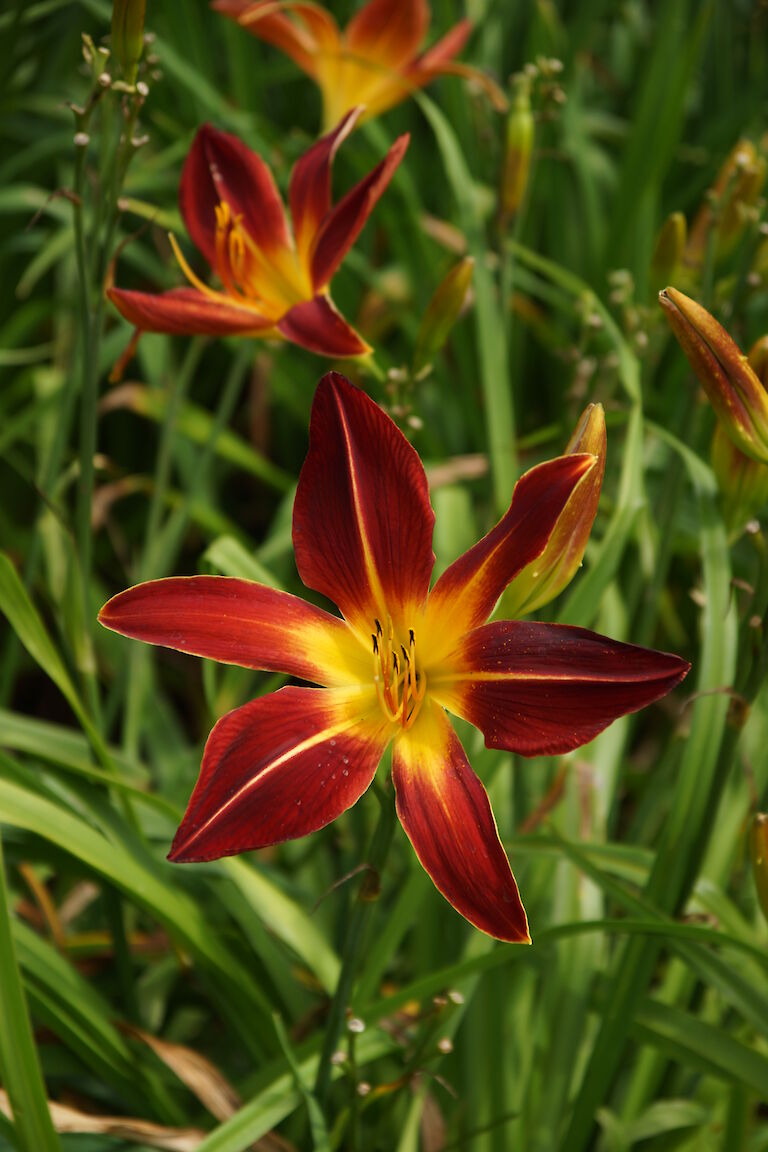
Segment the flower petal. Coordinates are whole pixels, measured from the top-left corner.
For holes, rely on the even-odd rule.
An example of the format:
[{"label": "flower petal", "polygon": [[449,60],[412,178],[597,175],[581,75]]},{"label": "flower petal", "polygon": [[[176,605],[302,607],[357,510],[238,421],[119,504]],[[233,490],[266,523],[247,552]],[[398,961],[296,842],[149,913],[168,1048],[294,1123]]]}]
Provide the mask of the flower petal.
[{"label": "flower petal", "polygon": [[197,132],[184,164],[179,191],[180,208],[190,236],[212,267],[216,268],[216,207],[222,202],[227,203],[234,217],[241,216],[243,224],[257,246],[265,252],[291,247],[292,242],[286,221],[282,202],[271,172],[263,160],[237,137],[204,124]]},{"label": "flower petal", "polygon": [[327,215],[319,227],[311,255],[311,271],[314,290],[318,291],[328,284],[362,229],[378,200],[388,185],[408,146],[410,136],[406,134],[399,137],[389,150],[385,158],[367,176],[351,189]]},{"label": "flower petal", "polygon": [[430,594],[426,621],[427,643],[431,661],[437,661],[454,646],[458,637],[486,620],[506,586],[519,571],[542,553],[558,520],[574,489],[582,478],[596,463],[595,457],[588,454],[574,454],[556,458],[530,469],[517,482],[508,511],[491,531],[444,572]]},{"label": "flower petal", "polygon": [[322,378],[316,393],[310,421],[310,448],[300,475],[294,507],[293,539],[298,569],[304,583],[333,600],[353,627],[367,638],[374,629],[376,616],[384,622],[389,611],[397,628],[408,629],[427,594],[434,557],[431,546],[434,513],[430,505],[425,473],[418,455],[389,417],[367,396],[338,373],[330,373]]},{"label": "flower petal", "polygon": [[429,26],[430,16],[429,8],[425,0],[370,0],[352,18],[346,28],[344,35],[347,48],[354,54],[374,60],[380,68],[397,70],[414,57],[426,35]]},{"label": "flower petal", "polygon": [[429,690],[443,706],[474,724],[483,732],[487,747],[502,748],[527,756],[563,754],[589,741],[619,716],[639,710],[668,693],[685,677],[691,665],[677,656],[615,641],[582,628],[525,621],[496,621],[474,630],[464,637],[453,661],[454,669],[429,678]]},{"label": "flower petal", "polygon": [[333,358],[365,355],[373,350],[339,313],[328,296],[323,294],[293,306],[278,322],[276,328],[285,338],[317,354]]},{"label": "flower petal", "polygon": [[[315,75],[316,53],[338,44],[339,38],[338,26],[330,13],[317,4],[299,1],[282,3],[277,0],[213,0],[212,7],[239,24],[256,37],[277,47],[288,55],[303,70],[311,76]],[[285,15],[286,10],[294,12],[299,18],[298,23]]]},{"label": "flower petal", "polygon": [[223,293],[204,293],[194,288],[179,288],[163,293],[155,294],[112,288],[106,293],[123,316],[141,330],[174,334],[196,334],[216,336],[254,334],[265,335],[273,326],[273,322],[254,309],[240,306],[232,301]]},{"label": "flower petal", "polygon": [[297,248],[301,261],[305,262],[320,224],[331,208],[331,166],[338,147],[352,130],[362,109],[354,108],[344,116],[332,131],[324,136],[298,159],[294,167],[290,180],[289,201]]},{"label": "flower petal", "polygon": [[463,49],[472,31],[472,22],[467,19],[461,19],[445,35],[414,61],[414,68],[420,71],[427,70],[437,74],[444,65],[454,59]]},{"label": "flower petal", "polygon": [[351,684],[370,677],[370,655],[342,621],[299,598],[247,580],[218,576],[195,576],[160,579],[139,584],[113,597],[102,609],[98,619],[107,628],[133,638],[226,663],[263,670],[281,671],[319,684]]},{"label": "flower petal", "polygon": [[515,576],[506,589],[503,599],[503,615],[515,618],[531,612],[554,599],[570,582],[581,563],[597,510],[604,475],[607,444],[604,412],[601,404],[590,404],[582,414],[578,425],[566,449],[567,454],[590,453],[597,457],[597,465],[582,477],[562,510],[543,552]]},{"label": "flower petal", "polygon": [[[288,687],[232,711],[218,722],[208,738],[198,781],[168,857],[175,862],[206,861],[300,837],[327,825],[355,803],[371,784],[390,732],[372,696],[365,699],[337,690]],[[366,700],[376,711],[365,713]]]},{"label": "flower petal", "polygon": [[526,916],[510,866],[500,840],[486,791],[469,764],[457,736],[442,710],[426,703],[414,727],[396,738],[393,751],[393,772],[398,816],[423,866],[439,890],[460,914],[481,930],[500,939],[513,942],[530,942]]}]

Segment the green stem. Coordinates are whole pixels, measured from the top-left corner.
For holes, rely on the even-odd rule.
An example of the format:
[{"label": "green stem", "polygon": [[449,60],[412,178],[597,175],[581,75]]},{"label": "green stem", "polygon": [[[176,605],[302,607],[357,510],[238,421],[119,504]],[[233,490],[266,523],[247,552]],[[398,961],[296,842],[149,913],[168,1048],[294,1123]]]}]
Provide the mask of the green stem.
[{"label": "green stem", "polygon": [[47,1102],[47,1095],[35,1044],[12,936],[11,913],[6,883],[1,840],[0,841],[0,973],[0,1077],[7,1091],[14,1118],[15,1137],[20,1152],[60,1152],[60,1144],[52,1123]]},{"label": "green stem", "polygon": [[[155,470],[154,482],[146,526],[144,542],[137,573],[138,581],[146,580],[157,574],[155,570],[155,549],[171,473],[174,439],[178,414],[187,394],[189,387],[206,342],[198,338],[190,343],[180,371],[171,373],[170,393],[161,430]],[[123,747],[128,756],[137,755],[146,682],[147,652],[143,647],[133,645],[129,657],[127,679]]]},{"label": "green stem", "polygon": [[380,811],[369,850],[367,862],[370,870],[363,878],[349,920],[341,970],[328,1017],[315,1086],[315,1094],[321,1107],[325,1106],[331,1080],[331,1058],[337,1050],[348,1005],[350,1001],[362,946],[376,900],[371,898],[371,880],[379,877],[385,863],[395,826],[395,811],[391,793],[377,789]]}]

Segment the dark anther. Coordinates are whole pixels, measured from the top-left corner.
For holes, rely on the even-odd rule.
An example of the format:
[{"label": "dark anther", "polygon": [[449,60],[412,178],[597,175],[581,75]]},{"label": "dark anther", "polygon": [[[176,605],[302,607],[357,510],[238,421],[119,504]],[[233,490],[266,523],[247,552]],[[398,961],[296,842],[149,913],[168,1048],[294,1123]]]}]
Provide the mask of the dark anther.
[{"label": "dark anther", "polygon": [[372,635],[373,647],[373,652],[375,656],[379,651],[377,635],[373,634]]},{"label": "dark anther", "polygon": [[378,636],[381,637],[382,635],[382,627],[379,620],[375,617],[375,624]]},{"label": "dark anther", "polygon": [[405,660],[406,664],[409,664],[409,657],[408,653],[403,645],[401,645],[401,651]]},{"label": "dark anther", "polygon": [[399,673],[399,666],[397,656],[394,652],[393,655],[393,666],[396,673]]},{"label": "dark anther", "polygon": [[411,645],[415,644],[415,638],[413,629],[409,629],[409,641]]}]

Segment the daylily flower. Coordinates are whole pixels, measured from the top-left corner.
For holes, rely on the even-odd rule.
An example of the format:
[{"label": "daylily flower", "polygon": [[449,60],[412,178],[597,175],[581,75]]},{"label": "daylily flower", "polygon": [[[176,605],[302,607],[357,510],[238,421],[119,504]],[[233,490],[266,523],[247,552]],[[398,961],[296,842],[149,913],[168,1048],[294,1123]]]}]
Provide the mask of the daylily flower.
[{"label": "daylily flower", "polygon": [[613,641],[582,628],[532,622],[486,621],[508,582],[544,549],[566,503],[597,460],[591,453],[569,454],[533,467],[518,480],[508,511],[490,532],[443,573],[431,589],[433,513],[420,457],[386,414],[342,376],[331,372],[320,382],[312,409],[309,451],[297,485],[292,534],[298,570],[306,585],[336,602],[343,619],[273,588],[234,578],[202,576],[153,580],[117,595],[102,608],[101,623],[122,634],[228,663],[287,673],[320,687],[287,687],[235,709],[216,723],[206,746],[200,776],[169,855],[173,861],[204,861],[292,839],[325,826],[358,800],[371,784],[383,752],[392,743],[392,770],[398,816],[422,864],[444,896],[477,928],[506,941],[528,942],[527,918],[483,786],[471,767],[446,713],[450,712],[480,727],[487,745],[527,756],[563,754],[591,739],[616,717],[643,707],[670,691],[685,675],[689,665],[676,656]]},{"label": "daylily flower", "polygon": [[193,273],[172,237],[175,254],[191,286],[156,295],[113,288],[108,293],[120,312],[140,330],[166,333],[281,337],[328,357],[359,356],[372,350],[335,309],[329,295],[329,284],[389,182],[408,145],[408,135],[401,136],[377,166],[335,205],[331,204],[331,166],[337,148],[352,129],[360,111],[355,108],[298,160],[290,177],[289,200],[294,231],[290,230],[281,199],[267,164],[236,137],[205,124],[198,132],[184,165],[180,187],[180,206],[189,234],[221,282],[220,290],[208,286]]},{"label": "daylily flower", "polygon": [[213,0],[213,7],[257,37],[280,48],[319,85],[323,98],[324,124],[328,129],[355,105],[365,104],[364,118],[379,115],[443,73],[467,77],[482,85],[500,111],[506,109],[506,98],[496,84],[482,72],[455,60],[467,41],[472,25],[463,19],[427,51],[418,54],[430,24],[430,9],[425,0],[371,0],[359,9],[342,32],[332,14],[317,3],[288,0]]}]

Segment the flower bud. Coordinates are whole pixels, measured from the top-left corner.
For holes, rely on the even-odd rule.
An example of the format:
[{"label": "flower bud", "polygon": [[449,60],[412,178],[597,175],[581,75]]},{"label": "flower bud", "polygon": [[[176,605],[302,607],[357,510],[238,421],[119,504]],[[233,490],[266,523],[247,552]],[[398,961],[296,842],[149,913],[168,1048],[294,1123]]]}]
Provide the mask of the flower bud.
[{"label": "flower bud", "polygon": [[514,217],[522,205],[528,182],[534,135],[534,121],[530,99],[530,78],[524,74],[519,74],[514,79],[511,105],[506,124],[506,139],[500,191],[500,212],[504,220]]},{"label": "flower bud", "polygon": [[758,898],[764,916],[768,921],[768,815],[761,813],[755,813],[750,829],[750,853]]},{"label": "flower bud", "polygon": [[741,139],[736,144],[722,166],[715,182],[696,216],[691,229],[686,255],[688,263],[699,264],[704,259],[711,227],[717,225],[716,257],[722,258],[731,252],[742,235],[748,219],[749,209],[754,206],[762,190],[766,174],[766,161],[749,139]]},{"label": "flower bud", "polygon": [[428,305],[421,322],[417,337],[414,358],[414,372],[418,373],[431,361],[446,341],[463,307],[473,274],[474,260],[471,256],[462,260],[447,274],[438,287]]},{"label": "flower bud", "polygon": [[675,289],[668,287],[659,294],[659,300],[666,313],[671,328],[726,431],[739,449],[754,460],[768,463],[768,395],[760,379],[744,355],[722,326],[700,305]]},{"label": "flower bud", "polygon": [[591,453],[597,458],[595,466],[586,472],[573,491],[558,519],[543,552],[511,581],[503,597],[504,615],[514,618],[529,613],[551,601],[568,585],[580,566],[596,513],[604,474],[607,442],[604,411],[601,404],[590,404],[583,413],[566,449],[566,454]]},{"label": "flower bud", "polygon": [[124,78],[130,85],[135,82],[138,65],[143,49],[143,40],[146,0],[113,0],[111,32],[112,52],[120,66]]},{"label": "flower bud", "polygon": [[715,427],[711,447],[711,462],[717,481],[722,500],[723,514],[729,532],[737,533],[768,505],[768,464],[761,463],[747,456],[735,445],[719,420]]},{"label": "flower bud", "polygon": [[650,266],[651,291],[657,293],[667,284],[678,278],[678,273],[681,266],[685,249],[687,228],[685,216],[680,212],[673,212],[666,220],[657,235]]}]

